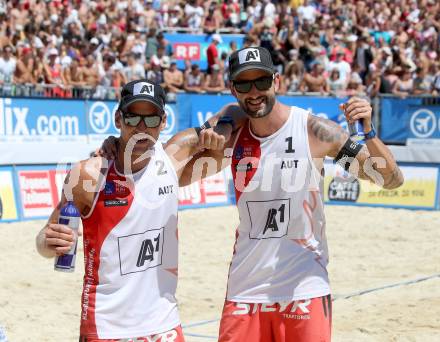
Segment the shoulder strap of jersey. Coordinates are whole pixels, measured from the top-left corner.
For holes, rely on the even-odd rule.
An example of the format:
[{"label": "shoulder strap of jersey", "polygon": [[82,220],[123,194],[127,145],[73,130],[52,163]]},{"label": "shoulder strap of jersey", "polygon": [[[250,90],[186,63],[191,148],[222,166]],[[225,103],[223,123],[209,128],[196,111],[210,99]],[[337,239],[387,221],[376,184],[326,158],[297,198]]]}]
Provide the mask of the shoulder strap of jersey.
[{"label": "shoulder strap of jersey", "polygon": [[114,167],[114,162],[115,161],[111,160],[106,164],[108,165],[101,165],[101,166],[98,179],[95,190],[93,203],[89,211],[86,215],[82,215],[82,218],[85,219],[89,218],[92,214],[98,200],[100,192],[101,192],[105,184],[109,170]]}]

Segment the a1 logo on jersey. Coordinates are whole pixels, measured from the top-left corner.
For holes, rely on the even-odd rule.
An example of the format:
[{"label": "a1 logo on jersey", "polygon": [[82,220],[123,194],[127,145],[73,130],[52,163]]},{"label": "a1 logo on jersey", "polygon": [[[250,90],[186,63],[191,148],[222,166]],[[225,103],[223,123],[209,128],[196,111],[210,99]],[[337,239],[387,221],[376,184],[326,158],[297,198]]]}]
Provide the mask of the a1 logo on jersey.
[{"label": "a1 logo on jersey", "polygon": [[251,239],[261,239],[280,238],[287,235],[290,218],[290,199],[275,199],[277,200],[261,201],[248,201],[247,203],[251,226],[249,237]]},{"label": "a1 logo on jersey", "polygon": [[120,261],[120,267],[121,275],[145,271],[150,268],[158,266],[162,264],[162,254],[164,239],[163,233],[165,228],[161,228],[159,229],[149,230],[143,233],[129,235],[127,236],[118,237],[118,242]]}]

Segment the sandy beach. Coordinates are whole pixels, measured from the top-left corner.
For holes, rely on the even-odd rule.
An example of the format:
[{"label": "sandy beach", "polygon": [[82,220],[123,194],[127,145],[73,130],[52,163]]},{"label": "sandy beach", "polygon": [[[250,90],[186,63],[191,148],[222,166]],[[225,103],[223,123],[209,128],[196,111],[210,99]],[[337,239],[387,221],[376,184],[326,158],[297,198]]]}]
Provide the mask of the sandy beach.
[{"label": "sandy beach", "polygon": [[[329,269],[334,297],[333,316],[333,341],[440,341],[440,335],[440,233],[440,212],[333,206],[327,206],[327,234],[330,252],[330,264]],[[79,332],[80,298],[82,287],[82,247],[79,251],[75,273],[59,273],[53,271],[53,261],[39,256],[34,248],[34,237],[45,221],[28,221],[18,223],[0,224],[0,237],[2,244],[0,255],[0,324],[11,342],[32,341],[77,341]],[[225,292],[227,275],[239,215],[234,207],[215,208],[180,211],[179,227],[180,249],[178,299],[187,342],[215,341]],[[361,294],[365,290],[373,291]]]}]

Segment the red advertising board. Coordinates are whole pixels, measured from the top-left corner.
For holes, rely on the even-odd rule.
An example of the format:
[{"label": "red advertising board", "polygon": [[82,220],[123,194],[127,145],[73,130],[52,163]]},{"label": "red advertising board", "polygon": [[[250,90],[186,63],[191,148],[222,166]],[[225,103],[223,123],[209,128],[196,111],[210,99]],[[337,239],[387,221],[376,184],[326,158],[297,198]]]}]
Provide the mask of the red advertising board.
[{"label": "red advertising board", "polygon": [[64,182],[64,180],[68,172],[67,170],[49,170],[50,177],[51,181],[51,184],[55,185],[55,192],[54,196],[55,202],[55,206],[61,199],[61,195]]},{"label": "red advertising board", "polygon": [[[48,166],[48,169],[40,168],[19,167],[17,171],[19,188],[23,218],[37,218],[48,217],[60,200],[63,183],[67,171],[63,170],[58,170],[53,167]],[[225,173],[221,172],[206,179],[192,184],[183,188],[179,188],[179,205],[186,207],[202,207],[208,205],[223,205],[228,203],[227,183]]]},{"label": "red advertising board", "polygon": [[179,189],[179,206],[198,206],[208,204],[224,204],[228,202],[227,185],[224,173],[222,172],[201,181],[197,182],[185,187]]},{"label": "red advertising board", "polygon": [[179,205],[182,206],[200,205],[204,204],[204,199],[202,199],[201,188],[201,183],[200,181],[192,184],[191,185],[179,188]]},{"label": "red advertising board", "polygon": [[56,170],[43,170],[24,170],[18,171],[21,202],[23,211],[23,216],[26,218],[40,217],[49,216],[60,199],[61,188],[65,172],[57,173]]},{"label": "red advertising board", "polygon": [[227,187],[227,183],[225,181],[225,177],[223,172],[220,172],[202,181],[202,186],[201,191],[205,200],[205,204],[224,203],[228,201]]},{"label": "red advertising board", "polygon": [[49,174],[49,170],[31,170],[27,171],[19,171],[19,181],[21,200],[23,210],[23,214],[25,218],[45,216],[49,216],[53,208],[55,200],[53,196],[55,192],[51,183]]}]

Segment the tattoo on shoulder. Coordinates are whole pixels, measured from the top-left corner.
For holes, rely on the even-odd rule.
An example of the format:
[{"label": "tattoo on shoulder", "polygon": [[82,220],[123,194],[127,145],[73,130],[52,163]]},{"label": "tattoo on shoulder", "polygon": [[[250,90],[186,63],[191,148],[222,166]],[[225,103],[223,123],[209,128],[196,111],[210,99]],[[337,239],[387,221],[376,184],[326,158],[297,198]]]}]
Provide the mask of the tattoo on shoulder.
[{"label": "tattoo on shoulder", "polygon": [[319,140],[324,142],[329,143],[337,142],[343,140],[345,141],[348,137],[347,132],[343,130],[343,128],[334,122],[330,120],[321,118],[313,115],[309,115],[308,124],[312,132]]}]

